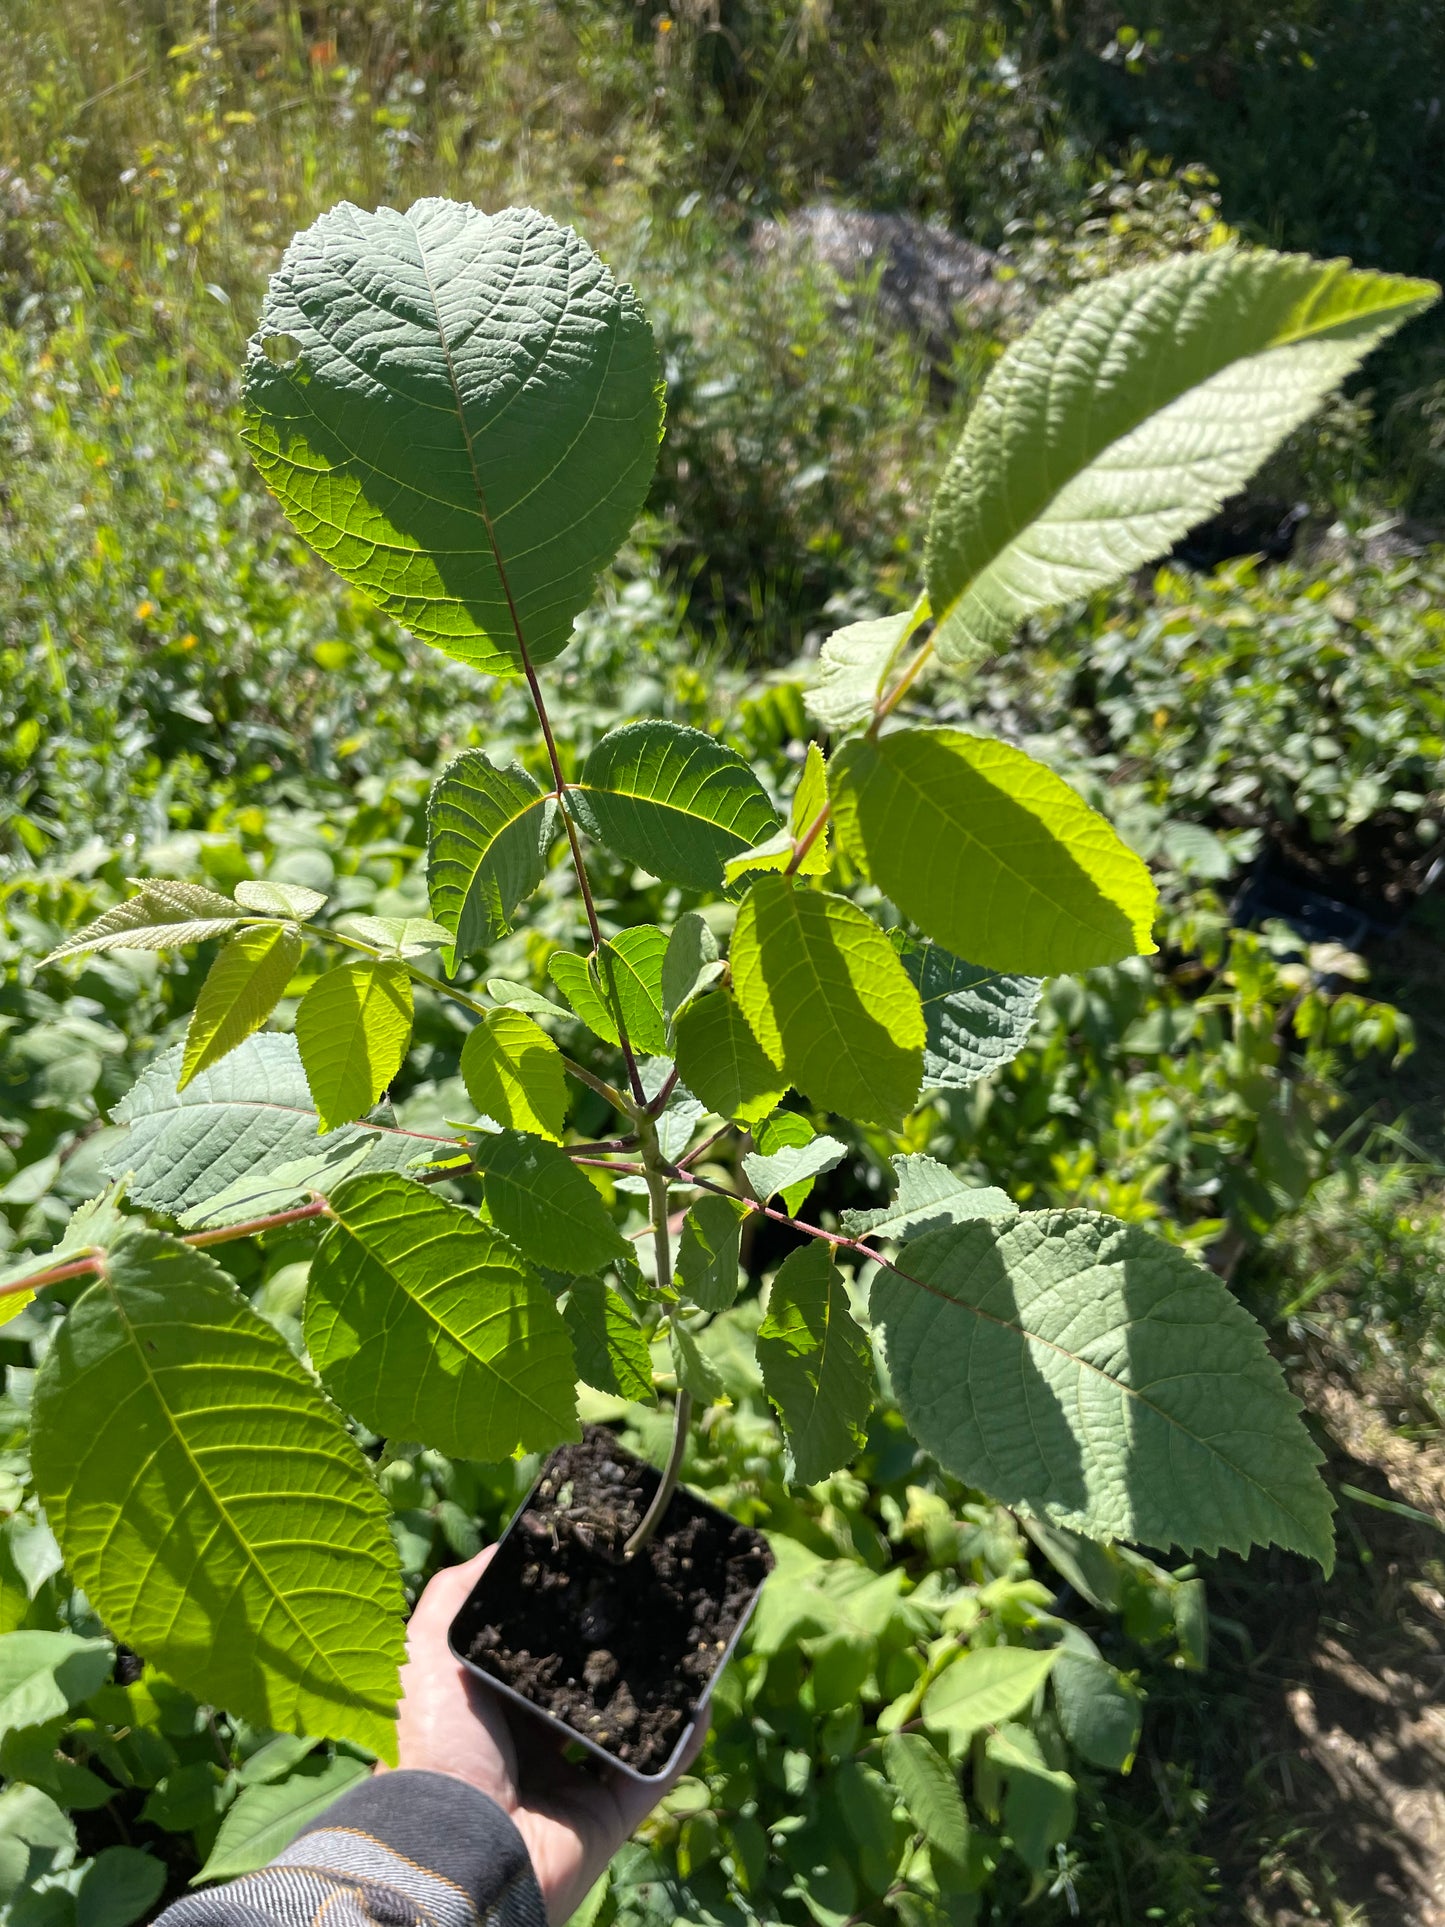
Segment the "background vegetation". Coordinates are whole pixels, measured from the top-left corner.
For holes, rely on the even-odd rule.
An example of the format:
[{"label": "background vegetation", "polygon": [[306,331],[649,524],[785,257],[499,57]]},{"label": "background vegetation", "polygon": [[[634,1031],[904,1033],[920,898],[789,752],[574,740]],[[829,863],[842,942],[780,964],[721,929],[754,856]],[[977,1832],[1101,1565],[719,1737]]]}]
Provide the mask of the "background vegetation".
[{"label": "background vegetation", "polygon": [[[633,712],[720,724],[764,772],[797,760],[807,731],[791,657],[844,617],[877,611],[905,570],[927,481],[1010,316],[941,343],[896,328],[873,272],[847,287],[804,254],[759,246],[765,223],[822,199],[938,220],[999,253],[1005,288],[1023,304],[1129,260],[1238,235],[1440,278],[1445,261],[1445,22],[1429,0],[1141,4],[830,0],[374,0],[322,5],[11,0],[0,95],[0,1254],[43,1248],[98,1183],[108,1109],[152,1054],[179,1036],[209,959],[92,958],[76,976],[35,972],[34,959],[142,874],[235,880],[256,864],[384,915],[423,910],[420,813],[431,772],[457,746],[531,734],[515,695],[421,652],[297,548],[251,476],[235,435],[235,375],[266,276],[292,233],[335,199],[528,201],[577,224],[642,292],[667,357],[670,422],[652,508],[567,659],[560,729],[570,755]],[[1328,1444],[1342,1505],[1341,1570],[1328,1590],[1274,1556],[1204,1572],[1214,1631],[1207,1672],[1194,1572],[1051,1562],[1011,1519],[952,1487],[880,1419],[860,1475],[790,1494],[766,1406],[733,1361],[733,1410],[690,1475],[824,1562],[737,1671],[700,1778],[626,1866],[625,1917],[708,1919],[706,1868],[798,1803],[798,1759],[841,1760],[869,1741],[828,1723],[894,1646],[939,1637],[930,1574],[986,1588],[989,1612],[1065,1612],[1146,1695],[1139,1756],[1126,1776],[1075,1759],[1079,1808],[1068,1846],[985,1870],[974,1918],[1174,1922],[1421,1921],[1433,1864],[1399,1802],[1439,1768],[1410,1718],[1442,1646],[1440,1420],[1445,1407],[1445,1025],[1437,998],[1445,923],[1431,894],[1444,786],[1445,324],[1432,316],[1372,363],[1362,385],[1282,456],[1260,492],[1310,510],[1288,562],[1228,561],[1211,577],[1179,565],[1035,630],[967,691],[932,690],[938,713],[989,717],[1079,781],[1159,870],[1169,905],[1161,957],[1052,987],[1034,1046],[993,1081],[921,1116],[905,1150],[927,1150],[1038,1203],[1088,1204],[1148,1221],[1211,1257],[1266,1319]],[[116,1676],[25,1746],[0,1740],[1,1803],[44,1791],[74,1815],[75,1838],[37,1847],[0,1905],[69,1853],[145,1847],[180,1892],[241,1792],[297,1767],[154,1679]],[[28,1491],[24,1414],[39,1325],[0,1330],[0,1628],[85,1624]],[[504,1518],[529,1469],[454,1466],[429,1454],[391,1460],[383,1475],[415,1581]],[[407,1119],[447,1116],[460,1034],[421,1029],[395,1102]],[[240,1282],[290,1332],[310,1246],[282,1236],[236,1263]],[[837,1211],[880,1182],[878,1147],[861,1143],[806,1207]],[[493,967],[539,979],[551,941],[546,898]],[[649,920],[657,907],[620,868],[604,909],[615,923]],[[1327,1763],[1329,1732],[1350,1736],[1379,1768],[1342,1779]],[[36,1894],[11,1902],[15,1926],[74,1917]],[[815,1895],[807,1911],[835,1927],[855,1913],[845,1893]],[[871,1618],[849,1604],[869,1574],[903,1574],[872,1595]],[[760,1276],[783,1254],[758,1241],[748,1259]]]}]

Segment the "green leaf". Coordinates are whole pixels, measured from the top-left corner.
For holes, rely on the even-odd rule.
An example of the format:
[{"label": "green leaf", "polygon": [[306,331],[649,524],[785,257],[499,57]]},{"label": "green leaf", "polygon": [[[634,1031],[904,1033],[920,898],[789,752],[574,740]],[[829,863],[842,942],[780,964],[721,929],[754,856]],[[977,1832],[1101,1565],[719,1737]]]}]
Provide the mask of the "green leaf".
[{"label": "green leaf", "polygon": [[1006,1790],[1003,1802],[1003,1826],[1020,1858],[1038,1876],[1055,1865],[1055,1853],[1072,1832],[1075,1812],[1075,1785],[1068,1774],[1048,1768],[1036,1737],[1025,1727],[1008,1724],[989,1736],[984,1746],[986,1766],[1005,1775]]},{"label": "green leaf", "polygon": [[167,1865],[151,1853],[124,1845],[103,1848],[87,1865],[76,1894],[75,1927],[127,1927],[146,1918],[166,1887]]},{"label": "green leaf", "polygon": [[412,958],[423,955],[429,950],[448,945],[451,931],[427,917],[386,918],[367,915],[349,914],[338,921],[338,928],[390,956]]},{"label": "green leaf", "polygon": [[963,1865],[968,1854],[970,1831],[969,1821],[956,1773],[925,1735],[912,1732],[892,1732],[884,1739],[882,1749],[883,1767],[907,1809],[908,1815],[930,1848],[955,1865]]},{"label": "green leaf", "polygon": [[592,958],[576,953],[556,951],[547,959],[548,974],[575,1015],[604,1042],[617,1046],[619,1037],[615,1014],[609,1009],[590,967]]},{"label": "green leaf", "polygon": [[614,1224],[590,1179],[558,1147],[535,1137],[508,1131],[478,1139],[475,1147],[488,1209],[500,1230],[533,1262],[576,1276],[598,1270],[619,1257],[633,1259],[632,1247]]},{"label": "green leaf", "polygon": [[363,960],[337,966],[317,979],[305,995],[297,1012],[296,1039],[322,1132],[359,1119],[375,1105],[403,1064],[411,1035],[413,1008],[410,978],[403,962]]},{"label": "green leaf", "polygon": [[1175,257],[1089,284],[1047,311],[992,369],[936,494],[924,562],[937,650],[946,661],[963,661],[1004,644],[1026,616],[1117,582],[1219,507],[1377,343],[1436,299],[1433,283],[1353,270],[1348,263],[1232,249]]},{"label": "green leaf", "polygon": [[229,932],[245,917],[237,903],[204,886],[164,879],[132,880],[139,894],[115,906],[43,958],[43,966],[81,953],[126,950],[153,951],[178,948]]},{"label": "green leaf", "polygon": [[[244,370],[245,434],[257,466],[294,525],[328,562],[407,628],[457,659],[494,674],[519,674],[525,665],[549,662],[564,649],[596,578],[627,534],[653,474],[664,405],[656,347],[641,307],[576,235],[529,208],[489,214],[455,202],[428,198],[404,213],[339,205],[294,239],[271,283]],[[265,346],[280,336],[294,344],[277,360]]]},{"label": "green leaf", "polygon": [[535,1133],[561,1141],[568,1100],[563,1059],[555,1044],[528,1015],[520,1010],[501,1008],[489,1011],[465,1037],[459,1067],[470,1099],[478,1112],[501,1125]]},{"label": "green leaf", "polygon": [[[834,1139],[820,1140],[810,1121],[801,1112],[779,1109],[752,1128],[754,1150],[764,1161],[782,1162],[775,1174],[765,1163],[759,1174],[760,1182],[771,1183],[780,1175],[784,1182],[774,1188],[780,1191],[785,1210],[794,1216],[814,1188],[819,1171],[812,1169],[812,1157],[805,1157],[797,1161],[796,1172],[788,1175],[794,1160],[781,1155],[820,1142],[825,1148],[838,1144]],[[838,1160],[834,1158],[826,1168],[832,1168]]]},{"label": "green leaf", "polygon": [[[803,770],[793,796],[790,814],[790,829],[793,838],[800,840],[806,835],[819,815],[828,806],[827,769],[826,760],[819,743],[809,742]],[[824,875],[829,869],[828,846],[831,832],[826,822],[799,863],[795,873],[804,876]]]},{"label": "green leaf", "polygon": [[393,1760],[404,1601],[383,1500],[342,1420],[274,1329],[253,1311],[214,1260],[160,1233],[143,1230],[116,1244],[103,1279],[86,1291],[61,1324],[35,1384],[32,1443],[35,1483],[74,1580],[110,1629],[187,1690],[263,1726],[353,1740]]},{"label": "green leaf", "polygon": [[619,1294],[597,1278],[578,1278],[571,1283],[563,1314],[573,1343],[579,1379],[599,1392],[632,1400],[651,1402],[654,1397],[652,1365],[647,1339]]},{"label": "green leaf", "polygon": [[[954,1474],[999,1500],[1092,1535],[1216,1551],[1274,1542],[1332,1565],[1331,1500],[1316,1469],[1320,1459],[1257,1325],[1218,1277],[1142,1228],[1079,1210],[970,1222],[916,1238],[874,1278],[871,1315],[882,1329],[893,1386],[905,1419],[921,1444]],[[997,1388],[1012,1387],[1002,1410]]]},{"label": "green leaf", "polygon": [[919,1091],[925,1030],[918,997],[883,931],[847,899],[797,886],[783,877],[765,876],[756,882],[738,915],[729,956],[739,1004],[766,1056],[785,1069],[787,1078],[819,1106],[858,1121],[892,1128],[913,1107]]},{"label": "green leaf", "polygon": [[67,1870],[75,1861],[78,1838],[70,1818],[47,1794],[32,1786],[13,1783],[0,1791],[0,1906],[21,1896],[42,1876]]},{"label": "green leaf", "polygon": [[680,1078],[713,1113],[746,1126],[758,1122],[778,1105],[788,1082],[762,1052],[733,995],[725,990],[717,990],[694,1001],[679,1015],[674,1026],[674,1045]]},{"label": "green leaf", "polygon": [[540,885],[556,816],[556,803],[519,764],[499,768],[480,750],[465,750],[446,767],[431,790],[428,805],[427,889],[433,918],[455,939],[446,966],[490,947],[510,931],[513,912]]},{"label": "green leaf", "polygon": [[677,1383],[691,1394],[698,1404],[704,1406],[723,1396],[725,1389],[723,1378],[712,1360],[700,1351],[695,1336],[674,1318],[668,1330]]},{"label": "green leaf", "polygon": [[677,1248],[676,1275],[687,1298],[701,1310],[716,1313],[727,1309],[736,1299],[740,1283],[739,1270],[740,1229],[747,1208],[738,1200],[710,1192],[699,1197],[686,1214]]},{"label": "green leaf", "polygon": [[853,623],[833,633],[822,643],[816,680],[804,693],[804,702],[809,714],[830,731],[839,733],[871,718],[884,672],[915,621],[911,611],[892,616]]},{"label": "green leaf", "polygon": [[40,1725],[63,1716],[97,1690],[109,1676],[113,1655],[108,1639],[83,1638],[65,1631],[19,1630],[0,1636],[0,1741],[13,1731]]},{"label": "green leaf", "polygon": [[268,1865],[308,1825],[328,1809],[345,1790],[370,1774],[367,1764],[350,1756],[341,1753],[329,1759],[308,1759],[281,1782],[245,1787],[223,1818],[212,1850],[193,1882],[235,1878]]},{"label": "green leaf", "polygon": [[129,1195],[141,1206],[174,1214],[183,1226],[227,1224],[285,1208],[361,1169],[400,1169],[455,1147],[455,1141],[360,1123],[321,1136],[294,1036],[265,1033],[251,1037],[219,1064],[199,1074],[182,1094],[176,1089],[183,1051],[176,1045],[156,1059],[111,1113],[123,1130],[106,1168],[111,1175],[129,1173]]},{"label": "green leaf", "polygon": [[300,922],[306,922],[323,907],[328,899],[324,894],[302,885],[266,880],[247,880],[237,884],[234,893],[235,902],[250,912]]},{"label": "green leaf", "polygon": [[718,956],[716,939],[706,920],[696,912],[688,911],[678,919],[668,940],[660,980],[662,1010],[670,1028],[680,1010],[720,979],[725,968]]},{"label": "green leaf", "polygon": [[921,1154],[902,1154],[892,1159],[898,1190],[893,1204],[872,1210],[846,1210],[841,1215],[842,1229],[852,1238],[871,1236],[894,1240],[974,1219],[1015,1215],[1017,1208],[1011,1199],[999,1188],[972,1186],[933,1159]]},{"label": "green leaf", "polygon": [[776,811],[749,765],[736,751],[698,730],[658,719],[629,723],[604,735],[588,755],[577,783],[568,787],[579,820],[590,835],[615,853],[662,880],[700,891],[722,887],[724,861],[760,841],[777,827]]},{"label": "green leaf", "polygon": [[[770,1155],[751,1153],[743,1156],[743,1167],[754,1194],[762,1202],[783,1191],[790,1212],[795,1211],[811,1187],[811,1180],[836,1166],[847,1153],[847,1147],[837,1139],[822,1135],[811,1137],[801,1145],[783,1144]],[[795,1191],[801,1189],[796,1204],[792,1201]]]},{"label": "green leaf", "polygon": [[1095,1652],[1067,1647],[1061,1651],[1051,1680],[1060,1724],[1071,1747],[1084,1760],[1109,1772],[1128,1773],[1134,1759],[1141,1730],[1143,1696],[1137,1686]]},{"label": "green leaf", "polygon": [[669,940],[667,934],[655,926],[643,925],[630,928],[601,944],[591,965],[591,978],[612,1011],[620,1011],[633,1049],[649,1054],[660,1054],[667,1046],[667,1025],[662,1006],[662,973]]},{"label": "green leaf", "polygon": [[1056,1648],[1038,1650],[1012,1646],[999,1646],[964,1652],[929,1684],[921,1705],[924,1724],[947,1739],[955,1755],[967,1745],[975,1733],[1021,1714],[1031,1703],[1052,1670],[1059,1654]]},{"label": "green leaf", "polygon": [[916,943],[893,932],[905,970],[920,991],[927,1034],[924,1053],[924,1086],[930,1089],[966,1089],[1014,1059],[1026,1046],[1032,1031],[1042,987],[1040,978],[998,973],[959,959],[934,943]]},{"label": "green leaf", "polygon": [[291,924],[279,923],[244,929],[233,935],[215,960],[198,997],[187,1030],[182,1068],[177,1088],[184,1089],[198,1073],[220,1060],[266,1022],[290,981],[305,948],[301,933]]},{"label": "green leaf", "polygon": [[840,841],[905,915],[945,948],[996,970],[1043,975],[1076,971],[1155,949],[1150,933],[1158,899],[1146,866],[1064,780],[1014,746],[949,729],[909,728],[848,742],[833,761],[830,778]]},{"label": "green leaf", "polygon": [[779,829],[760,843],[728,860],[725,866],[725,883],[730,886],[748,874],[759,871],[772,871],[785,872],[791,862],[794,850],[793,833],[788,829]]},{"label": "green leaf", "polygon": [[491,1461],[577,1437],[574,1363],[568,1334],[554,1299],[509,1242],[470,1212],[393,1173],[346,1181],[330,1197],[332,1224],[312,1264],[303,1327],[315,1369],[339,1404],[381,1435],[426,1440],[451,1456]]},{"label": "green leaf", "polygon": [[773,1278],[765,1317],[758,1331],[757,1354],[767,1392],[782,1417],[789,1457],[788,1478],[802,1484],[814,1484],[853,1459],[864,1443],[864,1426],[874,1400],[875,1378],[870,1345],[849,1311],[847,1295],[826,1243],[819,1239],[788,1255]]},{"label": "green leaf", "polygon": [[485,987],[488,995],[500,1006],[521,1010],[537,1015],[554,1018],[562,1014],[562,1007],[527,985],[499,977],[487,978]]}]

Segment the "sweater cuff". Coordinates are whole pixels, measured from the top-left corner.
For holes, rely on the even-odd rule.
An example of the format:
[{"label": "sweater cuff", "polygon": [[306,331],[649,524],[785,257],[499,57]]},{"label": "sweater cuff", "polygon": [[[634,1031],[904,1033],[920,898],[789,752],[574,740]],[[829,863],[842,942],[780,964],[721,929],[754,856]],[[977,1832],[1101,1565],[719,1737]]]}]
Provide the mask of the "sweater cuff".
[{"label": "sweater cuff", "polygon": [[486,1795],[453,1776],[422,1770],[399,1770],[373,1776],[349,1789],[277,1857],[276,1867],[308,1868],[390,1886],[429,1910],[425,1917],[469,1927],[473,1915],[499,1927],[546,1927],[545,1907],[522,1836],[501,1808]]}]

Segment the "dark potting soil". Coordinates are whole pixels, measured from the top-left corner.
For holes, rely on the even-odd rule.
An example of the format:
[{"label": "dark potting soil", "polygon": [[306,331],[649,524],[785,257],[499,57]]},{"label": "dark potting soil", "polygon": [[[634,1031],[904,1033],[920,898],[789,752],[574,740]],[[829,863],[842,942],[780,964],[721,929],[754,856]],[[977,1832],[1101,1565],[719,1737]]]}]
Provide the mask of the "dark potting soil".
[{"label": "dark potting soil", "polygon": [[762,1537],[678,1489],[651,1543],[628,1562],[621,1554],[659,1485],[659,1473],[621,1448],[607,1429],[589,1426],[581,1443],[560,1447],[549,1460],[537,1489],[453,1626],[453,1644],[475,1664],[636,1770],[653,1773],[663,1767],[721,1661],[729,1640],[774,1561]]}]

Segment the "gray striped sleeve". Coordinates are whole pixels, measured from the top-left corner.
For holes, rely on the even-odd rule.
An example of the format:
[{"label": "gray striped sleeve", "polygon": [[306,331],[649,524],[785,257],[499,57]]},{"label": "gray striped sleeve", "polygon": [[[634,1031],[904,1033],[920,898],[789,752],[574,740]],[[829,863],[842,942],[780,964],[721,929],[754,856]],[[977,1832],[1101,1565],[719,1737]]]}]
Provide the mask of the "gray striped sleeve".
[{"label": "gray striped sleeve", "polygon": [[156,1927],[546,1927],[545,1909],[523,1841],[497,1804],[465,1783],[444,1774],[404,1771],[377,1776],[350,1790],[264,1870],[177,1903],[161,1916]]}]

